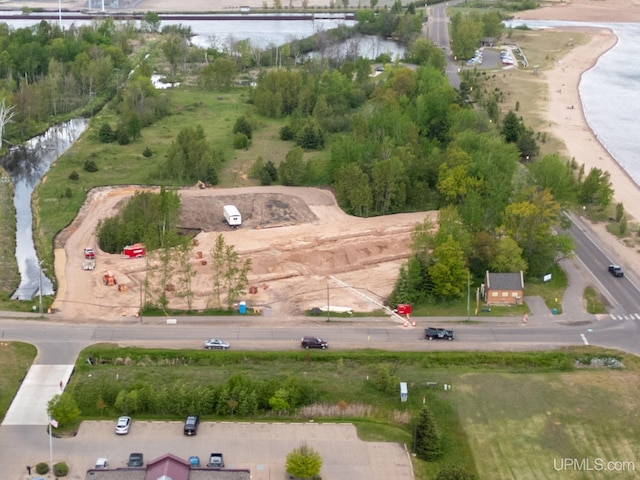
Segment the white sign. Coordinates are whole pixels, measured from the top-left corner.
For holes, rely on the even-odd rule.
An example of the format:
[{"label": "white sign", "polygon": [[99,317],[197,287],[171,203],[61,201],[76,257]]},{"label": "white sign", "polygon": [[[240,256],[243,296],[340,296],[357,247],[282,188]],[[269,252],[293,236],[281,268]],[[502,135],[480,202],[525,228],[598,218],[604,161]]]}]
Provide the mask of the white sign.
[{"label": "white sign", "polygon": [[552,277],[552,274],[546,274],[543,276],[543,280],[545,283],[551,281]]}]

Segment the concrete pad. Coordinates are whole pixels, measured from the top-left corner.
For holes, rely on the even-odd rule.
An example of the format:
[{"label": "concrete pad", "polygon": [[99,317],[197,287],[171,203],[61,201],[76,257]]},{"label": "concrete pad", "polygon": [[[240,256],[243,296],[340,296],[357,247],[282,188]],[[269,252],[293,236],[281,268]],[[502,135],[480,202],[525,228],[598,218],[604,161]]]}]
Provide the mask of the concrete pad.
[{"label": "concrete pad", "polygon": [[11,404],[1,426],[16,425],[48,425],[47,404],[56,395],[62,393],[73,371],[74,365],[33,365],[29,370],[21,386]]}]

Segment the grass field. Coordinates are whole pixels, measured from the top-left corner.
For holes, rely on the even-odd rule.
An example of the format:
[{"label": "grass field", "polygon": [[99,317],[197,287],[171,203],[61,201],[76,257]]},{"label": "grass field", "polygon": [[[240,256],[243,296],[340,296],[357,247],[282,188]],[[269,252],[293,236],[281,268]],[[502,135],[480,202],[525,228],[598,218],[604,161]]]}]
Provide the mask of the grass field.
[{"label": "grass field", "polygon": [[608,461],[636,461],[640,453],[640,436],[637,412],[640,385],[637,371],[595,371],[590,370],[567,373],[531,374],[494,373],[465,373],[457,378],[451,398],[469,440],[480,478],[503,479],[576,479],[637,478],[638,472],[572,472],[557,470],[563,458],[589,459],[593,462],[598,458]]},{"label": "grass field", "polygon": [[18,342],[0,342],[0,419],[3,419],[5,414],[19,387],[26,373],[36,356],[37,350],[34,345]]},{"label": "grass field", "polygon": [[[411,449],[412,429],[411,419],[424,403],[434,412],[446,452],[441,460],[431,463],[414,460],[417,479],[433,478],[444,465],[455,464],[477,473],[479,479],[607,479],[610,472],[557,472],[553,465],[564,458],[599,458],[608,461],[635,461],[640,453],[640,417],[635,415],[640,403],[640,369],[637,357],[588,347],[549,352],[515,353],[468,352],[413,353],[376,351],[278,352],[246,352],[170,351],[127,349],[113,349],[107,345],[89,347],[80,356],[68,389],[77,393],[91,391],[91,383],[99,385],[117,378],[121,389],[133,389],[140,382],[159,386],[181,385],[187,389],[209,384],[218,385],[238,376],[264,382],[285,382],[289,379],[312,384],[316,391],[316,403],[323,406],[310,413],[268,416],[256,420],[287,421],[312,418],[317,421],[348,421],[356,424],[360,437],[367,440],[404,442]],[[383,393],[374,386],[377,364],[387,365],[400,380],[408,383],[409,400],[401,404],[399,395]],[[580,358],[586,365],[592,357],[622,359],[623,369],[575,368],[574,361]],[[121,413],[108,408],[100,414],[94,413],[88,418],[114,418]],[[85,357],[101,358],[107,363],[89,366]],[[628,473],[620,472],[615,478],[635,478]],[[444,390],[443,384],[452,385],[450,390]]]}]

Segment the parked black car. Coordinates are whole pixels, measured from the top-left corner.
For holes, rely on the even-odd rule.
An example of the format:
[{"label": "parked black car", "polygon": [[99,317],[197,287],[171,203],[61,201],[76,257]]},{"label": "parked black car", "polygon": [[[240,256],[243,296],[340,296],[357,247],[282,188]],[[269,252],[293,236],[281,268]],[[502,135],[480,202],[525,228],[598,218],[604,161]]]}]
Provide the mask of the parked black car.
[{"label": "parked black car", "polygon": [[306,349],[312,348],[316,348],[325,349],[329,347],[328,342],[320,338],[310,336],[306,336],[301,339],[301,346]]},{"label": "parked black car", "polygon": [[129,459],[126,466],[130,467],[141,467],[144,465],[143,458],[143,454],[141,453],[132,453],[129,455]]},{"label": "parked black car", "polygon": [[443,328],[439,328],[427,327],[424,332],[424,337],[428,340],[439,339],[452,341],[455,337],[454,330],[448,330]]},{"label": "parked black car", "polygon": [[196,415],[191,415],[186,418],[183,431],[184,435],[191,436],[196,435],[199,422],[199,417]]},{"label": "parked black car", "polygon": [[624,273],[621,267],[617,265],[609,265],[608,270],[613,276],[618,277],[623,277]]}]

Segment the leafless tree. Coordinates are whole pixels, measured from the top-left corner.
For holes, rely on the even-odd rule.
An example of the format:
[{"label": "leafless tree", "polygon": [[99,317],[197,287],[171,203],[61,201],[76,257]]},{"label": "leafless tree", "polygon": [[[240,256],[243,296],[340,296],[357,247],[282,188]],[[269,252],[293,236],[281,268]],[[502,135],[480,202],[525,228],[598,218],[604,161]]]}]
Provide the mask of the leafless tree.
[{"label": "leafless tree", "polygon": [[14,107],[6,104],[6,97],[3,97],[0,103],[0,149],[3,141],[3,136],[5,125],[11,121],[15,114]]}]

